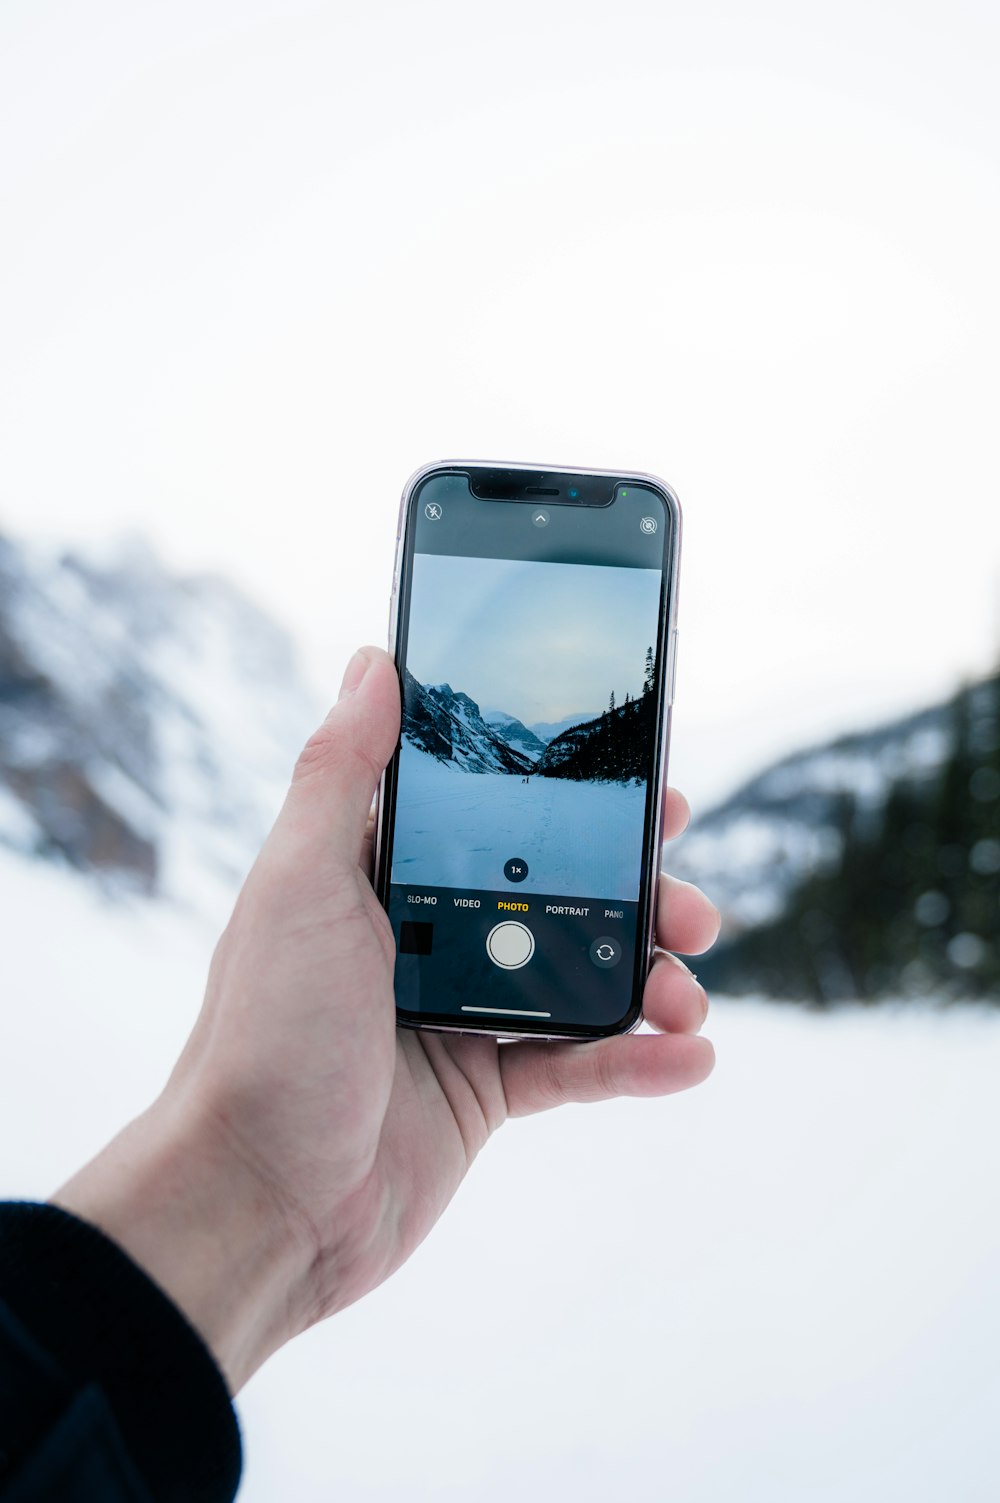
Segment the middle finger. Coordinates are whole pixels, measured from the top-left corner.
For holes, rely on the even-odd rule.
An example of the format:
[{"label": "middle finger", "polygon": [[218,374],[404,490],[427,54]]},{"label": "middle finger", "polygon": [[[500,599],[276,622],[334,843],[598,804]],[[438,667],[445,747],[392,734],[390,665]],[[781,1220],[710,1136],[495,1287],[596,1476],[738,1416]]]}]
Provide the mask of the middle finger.
[{"label": "middle finger", "polygon": [[699,954],[710,948],[718,937],[721,921],[719,911],[706,895],[696,886],[662,873],[658,883],[656,925],[656,944],[666,950],[690,954]]},{"label": "middle finger", "polygon": [[673,955],[661,954],[655,958],[648,975],[643,997],[643,1011],[646,1021],[654,1028],[661,1032],[694,1034],[698,1032],[704,1023],[708,1009],[707,993],[687,967]]}]

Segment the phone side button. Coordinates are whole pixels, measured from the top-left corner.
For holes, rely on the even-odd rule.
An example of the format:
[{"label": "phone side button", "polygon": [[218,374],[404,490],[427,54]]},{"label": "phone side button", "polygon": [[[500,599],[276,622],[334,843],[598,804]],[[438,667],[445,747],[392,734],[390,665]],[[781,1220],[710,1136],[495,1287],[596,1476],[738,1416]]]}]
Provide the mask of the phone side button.
[{"label": "phone side button", "polygon": [[668,705],[673,705],[676,695],[677,654],[678,650],[678,631],[675,627],[671,634],[668,653]]}]

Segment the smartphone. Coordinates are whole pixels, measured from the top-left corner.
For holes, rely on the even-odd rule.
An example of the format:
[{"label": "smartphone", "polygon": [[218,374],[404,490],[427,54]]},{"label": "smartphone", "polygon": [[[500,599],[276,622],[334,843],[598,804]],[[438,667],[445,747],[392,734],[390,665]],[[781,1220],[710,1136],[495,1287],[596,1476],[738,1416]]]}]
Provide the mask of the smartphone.
[{"label": "smartphone", "polygon": [[652,947],[673,684],[681,520],[678,500],[668,485],[651,475],[509,463],[445,462],[423,467],[407,484],[401,501],[389,640],[401,678],[401,741],[381,784],[376,839],[376,889],[391,922],[397,949],[395,988],[399,1024],[462,1033],[586,1040],[627,1032],[638,1024]]}]

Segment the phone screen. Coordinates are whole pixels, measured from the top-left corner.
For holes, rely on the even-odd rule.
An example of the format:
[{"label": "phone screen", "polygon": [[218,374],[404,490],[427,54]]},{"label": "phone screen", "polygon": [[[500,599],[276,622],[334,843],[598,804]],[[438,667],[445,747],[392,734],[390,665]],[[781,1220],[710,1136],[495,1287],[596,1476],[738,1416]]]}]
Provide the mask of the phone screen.
[{"label": "phone screen", "polygon": [[436,472],[416,488],[408,503],[400,577],[396,650],[402,686],[402,740],[387,779],[381,842],[382,894],[397,942],[396,997],[401,1019],[447,1026],[586,1036],[630,1026],[639,1009],[652,865],[664,699],[660,669],[667,626],[676,515],[665,494],[648,484],[608,479],[592,492],[602,504],[566,504],[567,485],[549,486],[560,498],[483,499],[467,473]]}]

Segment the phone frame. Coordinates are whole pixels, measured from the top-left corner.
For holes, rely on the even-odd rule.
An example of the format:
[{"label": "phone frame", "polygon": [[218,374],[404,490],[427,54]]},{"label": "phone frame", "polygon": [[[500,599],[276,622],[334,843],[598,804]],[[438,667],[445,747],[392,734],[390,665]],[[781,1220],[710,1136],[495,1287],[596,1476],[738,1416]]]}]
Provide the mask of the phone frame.
[{"label": "phone frame", "polygon": [[[660,668],[657,685],[658,719],[653,775],[656,790],[641,893],[646,905],[637,937],[633,989],[637,999],[616,1028],[598,1028],[585,1024],[573,1032],[551,1031],[551,1025],[512,1024],[500,1019],[475,1025],[420,1020],[397,1014],[397,1026],[433,1031],[510,1039],[533,1039],[583,1042],[633,1032],[642,1022],[641,994],[654,953],[658,878],[662,868],[663,818],[675,682],[682,517],[680,502],[672,487],[658,476],[639,471],[521,462],[455,459],[427,463],[412,474],[402,492],[397,521],[396,542],[389,615],[388,650],[400,671],[400,650],[402,574],[409,539],[408,526],[413,495],[433,474],[499,470],[555,476],[596,477],[613,481],[615,485],[644,485],[659,492],[671,520],[670,554],[665,571],[666,609],[662,611],[657,657]],[[379,783],[374,810],[374,889],[383,907],[387,909],[391,875],[385,860],[386,794],[387,780],[398,759],[399,744]]]}]

